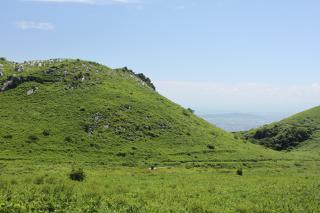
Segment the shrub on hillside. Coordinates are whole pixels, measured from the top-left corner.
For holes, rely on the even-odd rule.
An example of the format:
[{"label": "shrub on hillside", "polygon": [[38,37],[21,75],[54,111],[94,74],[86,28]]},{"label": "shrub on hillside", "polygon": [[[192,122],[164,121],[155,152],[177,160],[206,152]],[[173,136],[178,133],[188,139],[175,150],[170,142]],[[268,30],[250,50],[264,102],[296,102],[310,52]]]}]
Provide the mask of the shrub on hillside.
[{"label": "shrub on hillside", "polygon": [[211,144],[209,144],[208,143],[207,148],[213,150],[215,149],[215,146]]},{"label": "shrub on hillside", "polygon": [[116,154],[116,156],[121,157],[126,157],[126,153],[124,152],[120,152]]},{"label": "shrub on hillside", "polygon": [[39,185],[43,184],[44,182],[44,176],[39,176],[35,177],[35,179],[33,181],[34,184]]},{"label": "shrub on hillside", "polygon": [[254,139],[263,139],[268,137],[272,137],[276,135],[277,135],[278,132],[277,127],[278,126],[275,126],[271,128],[264,126],[266,127],[262,127],[262,128],[257,130],[253,136]]},{"label": "shrub on hillside", "polygon": [[28,143],[33,143],[38,141],[40,139],[35,135],[30,135],[27,140]]},{"label": "shrub on hillside", "polygon": [[132,74],[144,82],[151,88],[154,90],[156,90],[156,89],[150,78],[146,77],[143,73],[139,73],[137,74],[131,70],[126,67],[122,67],[124,68],[120,69],[121,71],[128,72]]},{"label": "shrub on hillside", "polygon": [[2,137],[5,139],[12,139],[14,137],[10,134],[7,134]]},{"label": "shrub on hillside", "polygon": [[135,74],[136,76],[137,77],[143,81],[144,82],[150,87],[154,90],[156,90],[156,89],[150,78],[146,77],[143,73],[138,73],[140,74]]},{"label": "shrub on hillside", "polygon": [[85,173],[82,168],[75,169],[73,168],[69,175],[69,178],[74,181],[80,181],[80,182],[84,181],[86,177]]},{"label": "shrub on hillside", "polygon": [[194,110],[190,108],[186,109],[193,114],[195,113],[195,110]]},{"label": "shrub on hillside", "polygon": [[184,109],[182,113],[184,114],[182,115],[189,116],[190,116],[190,112],[188,110]]},{"label": "shrub on hillside", "polygon": [[254,133],[253,138],[259,141],[259,143],[276,150],[287,150],[291,149],[295,147],[300,143],[305,141],[311,138],[312,134],[312,130],[311,132],[310,129],[303,127],[291,127],[293,126],[282,127],[278,126],[268,127],[267,126],[260,129],[259,129]]},{"label": "shrub on hillside", "polygon": [[242,168],[238,168],[236,172],[237,175],[242,176],[243,175],[243,171]]},{"label": "shrub on hillside", "polygon": [[68,136],[66,137],[65,137],[64,141],[67,143],[71,143],[75,142],[75,139],[73,137],[69,136]]},{"label": "shrub on hillside", "polygon": [[50,131],[48,130],[44,130],[42,134],[45,136],[49,136],[50,135]]}]

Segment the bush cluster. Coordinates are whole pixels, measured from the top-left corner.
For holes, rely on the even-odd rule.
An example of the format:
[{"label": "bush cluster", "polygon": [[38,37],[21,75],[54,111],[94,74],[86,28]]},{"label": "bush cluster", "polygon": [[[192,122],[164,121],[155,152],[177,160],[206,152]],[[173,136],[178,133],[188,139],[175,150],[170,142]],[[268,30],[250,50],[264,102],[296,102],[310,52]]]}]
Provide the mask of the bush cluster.
[{"label": "bush cluster", "polygon": [[237,175],[242,176],[243,175],[243,171],[242,168],[238,168],[236,172]]},{"label": "bush cluster", "polygon": [[209,144],[208,143],[207,148],[213,150],[215,149],[215,146],[211,144]]},{"label": "bush cluster", "polygon": [[308,128],[302,127],[292,127],[294,126],[281,127],[276,125],[272,127],[267,126],[259,129],[254,133],[253,138],[257,140],[262,144],[270,148],[277,150],[286,150],[291,149],[295,147],[300,143],[307,140],[311,138],[312,134],[312,130],[311,132]]},{"label": "bush cluster", "polygon": [[80,181],[80,182],[84,181],[86,177],[85,173],[82,168],[75,169],[73,168],[69,175],[69,178],[74,181]]},{"label": "bush cluster", "polygon": [[33,143],[38,141],[40,139],[35,135],[30,135],[27,140],[28,143]]}]

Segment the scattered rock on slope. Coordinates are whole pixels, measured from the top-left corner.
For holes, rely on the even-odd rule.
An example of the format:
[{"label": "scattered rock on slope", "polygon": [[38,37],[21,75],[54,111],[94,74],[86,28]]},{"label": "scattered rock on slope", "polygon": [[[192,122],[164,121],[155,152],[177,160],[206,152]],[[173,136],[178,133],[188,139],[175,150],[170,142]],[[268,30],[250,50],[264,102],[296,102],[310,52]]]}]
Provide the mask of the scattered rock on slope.
[{"label": "scattered rock on slope", "polygon": [[3,66],[4,65],[0,64],[0,77],[4,76]]}]

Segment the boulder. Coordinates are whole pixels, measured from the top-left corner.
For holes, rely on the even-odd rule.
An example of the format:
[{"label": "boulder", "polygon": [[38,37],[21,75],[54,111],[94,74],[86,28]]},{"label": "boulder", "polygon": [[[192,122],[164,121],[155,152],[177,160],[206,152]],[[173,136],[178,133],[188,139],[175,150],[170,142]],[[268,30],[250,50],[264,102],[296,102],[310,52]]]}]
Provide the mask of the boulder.
[{"label": "boulder", "polygon": [[22,65],[18,65],[20,66],[16,66],[15,69],[16,72],[23,72],[24,70],[24,66]]},{"label": "boulder", "polygon": [[3,65],[1,63],[0,65],[0,77],[4,76],[3,69]]},{"label": "boulder", "polygon": [[28,96],[33,94],[35,91],[34,89],[29,89],[27,92],[27,94]]},{"label": "boulder", "polygon": [[4,83],[2,89],[1,87],[1,91],[5,91],[11,88],[14,84],[14,80],[9,80]]}]

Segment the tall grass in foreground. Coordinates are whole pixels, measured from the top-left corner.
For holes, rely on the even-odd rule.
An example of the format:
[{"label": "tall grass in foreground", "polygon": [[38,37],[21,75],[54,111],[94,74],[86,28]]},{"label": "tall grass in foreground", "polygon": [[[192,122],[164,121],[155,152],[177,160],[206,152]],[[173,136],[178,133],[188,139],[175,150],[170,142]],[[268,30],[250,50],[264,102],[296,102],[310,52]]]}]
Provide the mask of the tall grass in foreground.
[{"label": "tall grass in foreground", "polygon": [[128,168],[106,168],[86,169],[87,178],[83,182],[73,181],[68,177],[68,169],[62,168],[52,172],[47,172],[43,169],[37,172],[26,171],[0,177],[0,212],[138,212],[300,212],[318,212],[320,208],[320,186],[319,173],[310,169],[292,167],[280,169],[246,169],[242,176],[237,175],[235,169],[184,169],[180,168],[160,169],[150,171],[146,169]]}]

